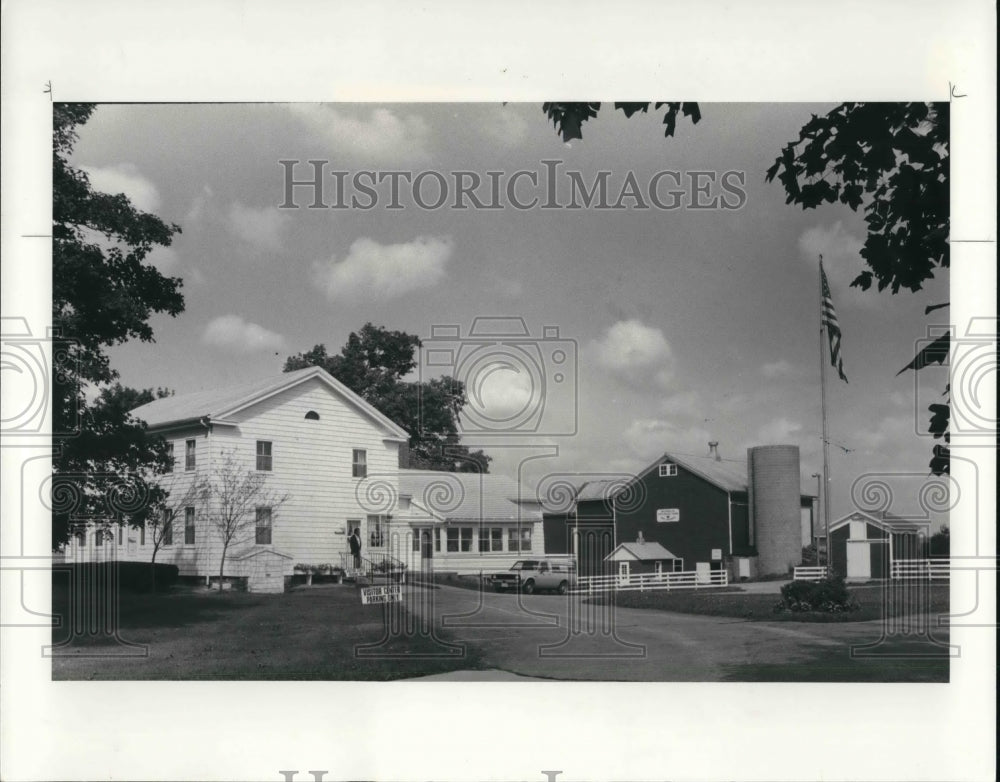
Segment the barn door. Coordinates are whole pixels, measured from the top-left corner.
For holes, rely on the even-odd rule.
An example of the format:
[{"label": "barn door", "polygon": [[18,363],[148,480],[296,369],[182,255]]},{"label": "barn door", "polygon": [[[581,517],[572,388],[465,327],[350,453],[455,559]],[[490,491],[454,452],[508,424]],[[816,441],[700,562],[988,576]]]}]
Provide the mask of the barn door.
[{"label": "barn door", "polygon": [[857,541],[849,540],[847,543],[847,578],[871,578],[871,556],[869,543],[866,541]]}]

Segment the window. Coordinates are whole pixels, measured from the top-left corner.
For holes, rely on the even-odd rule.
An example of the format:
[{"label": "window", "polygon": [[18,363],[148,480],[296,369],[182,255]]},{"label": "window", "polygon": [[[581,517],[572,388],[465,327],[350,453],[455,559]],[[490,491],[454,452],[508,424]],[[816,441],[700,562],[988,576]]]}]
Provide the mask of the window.
[{"label": "window", "polygon": [[473,527],[463,527],[461,528],[447,528],[447,552],[470,552],[472,548]]},{"label": "window", "polygon": [[272,541],[272,509],[268,507],[258,507],[256,510],[256,536],[255,541],[257,545],[271,545]]},{"label": "window", "polygon": [[196,469],[196,439],[185,440],[185,471],[191,471]]},{"label": "window", "polygon": [[195,543],[195,507],[185,507],[185,514],[184,542],[187,546]]},{"label": "window", "polygon": [[317,412],[310,410],[305,414],[304,418],[307,420],[320,420],[320,416]]},{"label": "window", "polygon": [[677,465],[670,463],[659,464],[659,477],[675,477],[677,474]]},{"label": "window", "polygon": [[117,542],[119,547],[123,545],[123,527],[119,524],[118,531],[118,540]]},{"label": "window", "polygon": [[369,546],[375,548],[379,548],[385,545],[388,530],[389,516],[383,515],[368,515]]},{"label": "window", "polygon": [[362,449],[354,449],[352,463],[352,476],[356,478],[363,478],[367,477],[367,464],[366,451]]},{"label": "window", "polygon": [[146,530],[146,526],[145,521],[140,528],[140,545],[145,545]]},{"label": "window", "polygon": [[479,552],[503,551],[503,529],[498,527],[492,528],[488,528],[482,527],[479,533]]},{"label": "window", "polygon": [[173,544],[173,529],[172,524],[173,520],[169,511],[165,511],[163,520],[162,543],[163,546],[169,546]]},{"label": "window", "polygon": [[76,533],[76,538],[77,544],[79,548],[85,548],[86,544],[86,539],[85,532],[81,531]]},{"label": "window", "polygon": [[518,551],[529,552],[532,550],[531,543],[531,527],[524,527],[519,529],[515,527],[508,530],[508,550],[514,552]]},{"label": "window", "polygon": [[269,441],[256,441],[256,469],[259,471],[272,471],[272,443]]},{"label": "window", "polygon": [[103,545],[104,530],[98,528],[95,532],[94,542],[95,546],[99,547]]},{"label": "window", "polygon": [[167,461],[167,465],[166,473],[172,473],[174,468],[174,446],[173,442],[169,442],[166,445]]},{"label": "window", "polygon": [[434,539],[434,548],[435,552],[441,552],[441,529],[439,528],[433,531]]}]

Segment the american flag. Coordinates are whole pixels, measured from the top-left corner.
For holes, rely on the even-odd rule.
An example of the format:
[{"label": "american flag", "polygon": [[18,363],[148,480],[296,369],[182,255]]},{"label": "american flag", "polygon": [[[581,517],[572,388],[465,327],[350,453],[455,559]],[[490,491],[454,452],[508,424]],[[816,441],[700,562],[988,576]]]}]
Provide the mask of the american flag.
[{"label": "american flag", "polygon": [[839,376],[844,382],[848,382],[844,372],[842,358],[840,353],[841,333],[828,282],[821,260],[820,265],[822,296],[822,325],[826,327],[829,341],[831,364],[837,369]]}]

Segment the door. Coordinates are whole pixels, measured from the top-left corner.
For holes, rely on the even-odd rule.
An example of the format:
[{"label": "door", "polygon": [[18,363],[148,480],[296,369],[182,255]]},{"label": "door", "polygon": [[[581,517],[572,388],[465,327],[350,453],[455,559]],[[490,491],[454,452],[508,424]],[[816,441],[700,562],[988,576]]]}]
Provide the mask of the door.
[{"label": "door", "polygon": [[657,580],[662,580],[663,576],[663,561],[658,560],[654,562],[654,573]]},{"label": "door", "polygon": [[618,571],[618,582],[622,585],[627,585],[630,580],[630,563],[626,561],[627,562],[619,562]]},{"label": "door", "polygon": [[871,556],[870,547],[868,541],[857,541],[849,540],[847,543],[847,578],[863,578],[867,579],[871,577]]},{"label": "door", "polygon": [[422,569],[432,569],[432,563],[434,547],[433,538],[434,530],[430,528],[419,529],[421,565]]}]

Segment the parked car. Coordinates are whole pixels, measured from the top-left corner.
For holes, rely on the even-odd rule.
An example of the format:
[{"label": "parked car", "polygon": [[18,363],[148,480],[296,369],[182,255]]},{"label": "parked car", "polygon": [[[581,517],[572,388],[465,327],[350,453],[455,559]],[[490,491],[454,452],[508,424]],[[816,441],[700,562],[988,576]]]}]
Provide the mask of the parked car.
[{"label": "parked car", "polygon": [[519,590],[527,595],[540,590],[552,590],[560,594],[564,594],[577,583],[576,568],[575,561],[569,560],[541,559],[543,560],[520,560],[514,563],[509,571],[494,574],[490,577],[490,581],[497,592],[509,590]]}]

